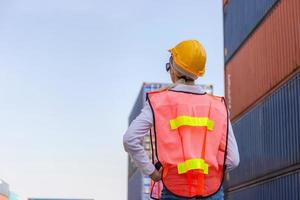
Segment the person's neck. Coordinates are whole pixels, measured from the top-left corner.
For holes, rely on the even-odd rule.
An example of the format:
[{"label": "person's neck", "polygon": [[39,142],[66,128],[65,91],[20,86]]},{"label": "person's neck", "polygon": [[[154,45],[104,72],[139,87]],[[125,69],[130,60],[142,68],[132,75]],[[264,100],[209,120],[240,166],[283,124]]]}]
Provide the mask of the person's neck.
[{"label": "person's neck", "polygon": [[193,81],[188,81],[184,84],[189,85],[195,85],[195,82]]},{"label": "person's neck", "polygon": [[195,81],[186,81],[182,82],[181,79],[178,79],[178,81],[177,79],[175,83],[179,84],[188,85],[195,85]]}]

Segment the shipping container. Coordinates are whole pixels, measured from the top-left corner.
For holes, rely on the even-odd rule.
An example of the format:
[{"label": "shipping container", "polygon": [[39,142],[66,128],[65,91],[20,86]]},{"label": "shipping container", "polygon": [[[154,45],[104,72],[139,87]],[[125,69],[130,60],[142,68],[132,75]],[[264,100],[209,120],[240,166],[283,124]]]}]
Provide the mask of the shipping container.
[{"label": "shipping container", "polygon": [[300,8],[300,0],[282,0],[277,4],[268,17],[261,24],[254,33],[227,64],[225,70],[225,92],[227,101],[231,115],[231,119],[236,119],[240,114],[248,109],[262,99],[266,93],[273,89],[290,75],[300,69],[300,16],[299,12]]},{"label": "shipping container", "polygon": [[0,200],[8,200],[8,197],[4,195],[0,194]]},{"label": "shipping container", "polygon": [[[144,105],[144,93],[146,92],[141,89],[135,102],[131,112],[128,119],[129,124],[138,116]],[[142,88],[144,87],[143,85]]]},{"label": "shipping container", "polygon": [[127,199],[130,200],[140,200],[144,199],[142,198],[143,182],[142,184],[143,178],[141,172],[138,170],[136,170],[128,180],[128,190]]},{"label": "shipping container", "polygon": [[4,181],[0,179],[0,195],[4,196],[9,197],[9,185]]},{"label": "shipping container", "polygon": [[259,183],[234,191],[226,193],[226,199],[229,200],[300,200],[300,170],[297,171],[278,177]]},{"label": "shipping container", "polygon": [[267,174],[284,170],[290,166],[300,164],[300,72],[285,84],[262,102],[257,105],[251,110],[239,118],[233,125],[234,133],[238,144],[240,155],[240,163],[238,167],[231,172],[227,177],[227,183],[228,187],[233,187],[256,179],[262,177]]},{"label": "shipping container", "polygon": [[255,29],[258,24],[262,21],[267,14],[278,1],[279,0],[230,0],[228,1],[224,1],[224,5],[226,5],[224,12],[224,32],[225,36],[224,41],[226,50],[225,59],[227,63],[229,60],[243,43],[248,37]]},{"label": "shipping container", "polygon": [[[132,159],[129,156],[128,163],[128,200],[136,200],[134,199],[142,200],[146,200],[150,199],[150,189],[151,181],[149,177],[141,174],[141,173],[136,167]],[[146,100],[146,93],[152,91],[156,90],[163,87],[165,87],[169,84],[155,83],[144,83],[140,91],[136,101],[130,114],[128,120],[130,124],[140,113],[145,104]],[[145,150],[148,155],[150,160],[152,159],[152,154],[150,146],[151,145],[150,134],[148,134],[144,139],[144,146]],[[213,85],[199,85],[203,90],[209,94],[213,94]]]}]

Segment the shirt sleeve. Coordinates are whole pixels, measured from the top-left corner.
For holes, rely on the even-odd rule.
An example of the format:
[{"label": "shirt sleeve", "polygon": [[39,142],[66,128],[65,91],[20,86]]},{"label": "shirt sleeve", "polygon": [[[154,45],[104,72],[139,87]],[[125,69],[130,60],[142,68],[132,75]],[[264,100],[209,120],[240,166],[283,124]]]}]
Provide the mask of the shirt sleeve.
[{"label": "shirt sleeve", "polygon": [[144,149],[143,142],[144,138],[149,132],[153,124],[153,118],[152,111],[148,102],[148,100],[141,112],[136,118],[137,119],[133,120],[123,137],[123,145],[125,150],[131,157],[134,161],[136,165],[144,174],[148,175],[152,174],[155,170],[154,166],[150,161]]},{"label": "shirt sleeve", "polygon": [[225,162],[226,168],[226,172],[228,172],[235,168],[239,165],[240,160],[238,148],[237,144],[233,131],[232,126],[230,121],[229,120],[228,128],[228,132],[227,149],[227,156]]}]

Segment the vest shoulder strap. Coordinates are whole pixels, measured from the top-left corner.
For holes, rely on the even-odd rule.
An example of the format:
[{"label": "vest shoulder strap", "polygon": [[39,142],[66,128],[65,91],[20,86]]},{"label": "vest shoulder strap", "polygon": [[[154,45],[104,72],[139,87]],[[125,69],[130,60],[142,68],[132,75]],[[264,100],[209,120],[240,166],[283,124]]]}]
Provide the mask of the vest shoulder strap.
[{"label": "vest shoulder strap", "polygon": [[221,96],[211,95],[213,94],[206,94],[209,96],[213,98],[214,99],[218,100],[222,102],[225,102],[225,97]]},{"label": "vest shoulder strap", "polygon": [[161,88],[151,91],[147,92],[147,95],[152,94],[160,93],[170,90],[167,88]]}]

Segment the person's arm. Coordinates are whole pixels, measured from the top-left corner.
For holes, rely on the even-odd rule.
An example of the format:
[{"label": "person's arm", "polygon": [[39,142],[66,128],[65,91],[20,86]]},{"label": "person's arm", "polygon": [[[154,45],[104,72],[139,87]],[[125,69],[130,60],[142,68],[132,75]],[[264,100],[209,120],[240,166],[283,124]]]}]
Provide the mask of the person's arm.
[{"label": "person's arm", "polygon": [[126,152],[128,152],[131,157],[134,161],[137,167],[145,174],[150,176],[156,172],[154,165],[151,163],[144,149],[143,142],[143,140],[146,134],[148,134],[150,129],[151,129],[153,122],[153,118],[151,109],[148,102],[146,102],[146,103],[140,114],[135,120],[133,120],[123,137],[123,145]]},{"label": "person's arm", "polygon": [[238,148],[237,144],[230,121],[229,120],[228,127],[228,133],[227,150],[227,156],[225,162],[226,168],[226,172],[228,172],[235,168],[239,165],[240,160]]}]

